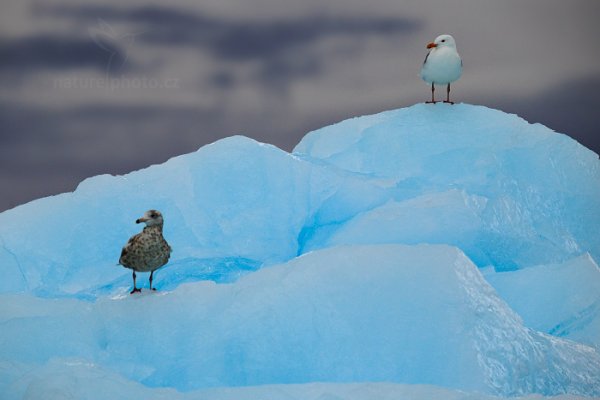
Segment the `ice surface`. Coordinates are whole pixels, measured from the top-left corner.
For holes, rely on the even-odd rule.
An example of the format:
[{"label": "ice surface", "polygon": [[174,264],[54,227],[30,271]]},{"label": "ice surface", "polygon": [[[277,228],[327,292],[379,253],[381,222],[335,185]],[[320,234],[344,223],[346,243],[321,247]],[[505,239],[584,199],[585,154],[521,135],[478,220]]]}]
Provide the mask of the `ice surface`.
[{"label": "ice surface", "polygon": [[[463,398],[464,392],[509,395],[546,394],[600,395],[599,305],[600,206],[600,163],[597,155],[565,136],[500,111],[474,106],[421,105],[345,121],[308,134],[291,154],[240,136],[228,138],[162,164],[121,176],[98,176],[82,182],[75,192],[38,200],[0,214],[0,393],[10,393],[12,398],[35,398],[40,393],[56,393],[56,397],[84,397],[91,380],[117,393],[146,392],[149,398],[252,398],[251,392],[270,397],[270,389],[290,398],[355,398],[367,397],[366,381],[433,385],[424,388]],[[157,273],[155,284],[160,292],[129,296],[131,272],[116,265],[121,247],[140,227],[133,222],[147,209],[159,209],[165,217],[165,235],[174,250],[170,263]],[[374,391],[392,398],[414,386],[376,384]],[[204,389],[275,384],[267,389]],[[315,381],[332,382],[330,386],[310,386]],[[352,390],[346,382],[364,382]],[[147,274],[137,280],[147,286]]]},{"label": "ice surface", "polygon": [[149,293],[142,296],[117,296],[82,305],[80,300],[68,299],[50,301],[25,295],[3,295],[0,342],[12,344],[3,350],[2,358],[21,363],[42,365],[55,358],[83,357],[88,363],[103,365],[131,380],[153,387],[171,387],[185,391],[207,387],[316,382],[388,382],[421,383],[493,394],[514,395],[533,393],[555,394],[560,393],[589,394],[599,393],[600,356],[590,348],[550,337],[523,327],[520,319],[494,292],[471,261],[458,249],[443,245],[369,245],[332,248],[310,253],[284,264],[262,269],[231,284],[200,283],[183,285],[173,292]]},{"label": "ice surface", "polygon": [[[8,391],[4,393],[6,399],[20,398],[28,400],[49,399],[124,400],[138,399],[151,400],[312,400],[414,400],[433,399],[456,400],[498,400],[499,397],[442,388],[429,385],[415,385],[384,383],[321,383],[278,385],[267,385],[251,387],[205,389],[184,393],[178,392],[172,389],[156,388],[149,388],[137,382],[129,380],[101,366],[74,359],[54,359],[44,366],[30,370]],[[588,398],[572,395],[562,395],[551,398],[557,400],[583,400]],[[550,398],[533,395],[511,399],[515,400],[541,400]],[[4,367],[0,361],[0,370]]]},{"label": "ice surface", "polygon": [[313,238],[307,245],[307,249],[324,248],[337,245],[380,243],[403,243],[410,244],[427,243],[450,244],[459,247],[473,260],[480,265],[488,265],[490,261],[484,250],[493,250],[493,248],[483,249],[479,240],[479,235],[484,226],[482,215],[487,203],[487,199],[479,196],[471,196],[462,191],[452,189],[445,192],[426,194],[403,201],[391,201],[381,206],[360,214],[347,222],[326,239]]},{"label": "ice surface", "polygon": [[[483,107],[467,105],[419,105],[347,121],[309,133],[293,151],[305,159],[316,159],[342,169],[393,181],[397,189],[396,200],[412,199],[418,196],[455,190],[462,191],[473,199],[488,200],[478,216],[484,222],[476,237],[478,247],[495,268],[509,270],[542,264],[561,262],[589,251],[597,261],[600,257],[600,206],[600,165],[597,155],[566,136],[554,132],[540,124],[530,124],[519,117]],[[453,203],[447,206],[448,213],[454,212]],[[451,237],[453,243],[462,237]]]},{"label": "ice surface", "polygon": [[[157,388],[149,388],[134,381],[128,380],[110,370],[76,359],[64,360],[54,359],[45,366],[28,371],[5,395],[7,399],[20,398],[28,400],[49,399],[124,400],[138,399],[151,400],[327,400],[414,400],[433,399],[456,400],[499,400],[499,397],[442,388],[429,385],[415,385],[384,383],[321,383],[278,385],[265,385],[254,387],[245,387],[206,389],[183,393],[171,389]],[[573,395],[562,395],[554,397],[544,397],[536,395],[521,397],[513,397],[512,400],[584,400],[590,398]]]},{"label": "ice surface", "polygon": [[528,326],[537,330],[591,345],[600,348],[600,268],[588,254],[561,264],[538,266],[517,271],[499,273],[486,269],[485,277],[512,308],[522,316]]}]

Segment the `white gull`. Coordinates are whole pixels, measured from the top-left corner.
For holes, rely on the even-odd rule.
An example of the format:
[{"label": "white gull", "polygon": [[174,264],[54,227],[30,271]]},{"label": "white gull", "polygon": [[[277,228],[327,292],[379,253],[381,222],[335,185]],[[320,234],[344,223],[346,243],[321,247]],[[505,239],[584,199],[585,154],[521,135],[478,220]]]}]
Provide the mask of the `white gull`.
[{"label": "white gull", "polygon": [[462,60],[456,49],[456,43],[454,39],[451,35],[444,34],[437,37],[433,42],[428,44],[426,48],[430,49],[421,68],[420,76],[426,82],[431,84],[432,100],[425,103],[436,103],[434,96],[435,89],[435,85],[447,85],[447,97],[445,103],[455,104],[450,101],[450,84],[460,78],[462,74]]}]

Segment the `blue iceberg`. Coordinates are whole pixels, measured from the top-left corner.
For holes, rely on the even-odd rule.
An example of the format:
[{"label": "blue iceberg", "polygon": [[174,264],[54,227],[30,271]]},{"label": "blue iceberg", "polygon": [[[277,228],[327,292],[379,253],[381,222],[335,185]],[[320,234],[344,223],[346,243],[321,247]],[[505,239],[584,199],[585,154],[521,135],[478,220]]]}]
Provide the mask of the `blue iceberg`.
[{"label": "blue iceberg", "polygon": [[[465,392],[486,396],[547,395],[600,396],[600,270],[596,262],[600,257],[600,162],[597,155],[566,136],[509,114],[479,106],[422,105],[351,119],[307,134],[291,154],[242,136],[230,137],[160,164],[122,176],[99,176],[85,180],[74,192],[37,200],[0,214],[0,391],[11,399],[64,396],[98,398],[103,390],[115,397],[237,399],[262,397],[367,399],[371,396],[460,396]],[[154,276],[158,292],[130,296],[131,272],[117,265],[121,247],[138,228],[133,221],[151,207],[165,215],[165,236],[173,248],[171,261]]]}]

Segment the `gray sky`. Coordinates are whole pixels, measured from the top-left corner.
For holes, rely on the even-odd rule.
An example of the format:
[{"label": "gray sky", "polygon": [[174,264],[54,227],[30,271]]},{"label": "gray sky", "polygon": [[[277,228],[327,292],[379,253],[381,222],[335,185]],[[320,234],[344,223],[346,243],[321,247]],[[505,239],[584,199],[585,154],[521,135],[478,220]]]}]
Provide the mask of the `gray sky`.
[{"label": "gray sky", "polygon": [[567,134],[598,153],[600,149],[596,116],[600,103],[600,60],[595,44],[600,37],[598,1],[494,1],[302,0],[222,0],[190,1],[92,0],[84,2],[69,0],[3,0],[0,11],[0,211],[39,197],[71,190],[84,178],[102,173],[121,174],[191,151],[222,137],[241,134],[291,150],[306,132],[350,117],[406,106],[428,99],[430,89],[417,76],[427,51],[425,45],[441,33],[453,34],[465,65],[462,79],[453,85],[453,100],[503,109]]}]

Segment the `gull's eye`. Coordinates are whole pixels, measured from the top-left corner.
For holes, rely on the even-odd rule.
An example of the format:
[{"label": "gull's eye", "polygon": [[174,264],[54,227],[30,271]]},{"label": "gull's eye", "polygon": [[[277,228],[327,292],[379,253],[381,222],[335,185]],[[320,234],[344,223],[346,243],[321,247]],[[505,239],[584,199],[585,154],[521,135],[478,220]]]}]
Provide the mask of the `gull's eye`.
[{"label": "gull's eye", "polygon": [[443,43],[447,40],[443,39],[445,40],[441,40],[442,44]]}]

